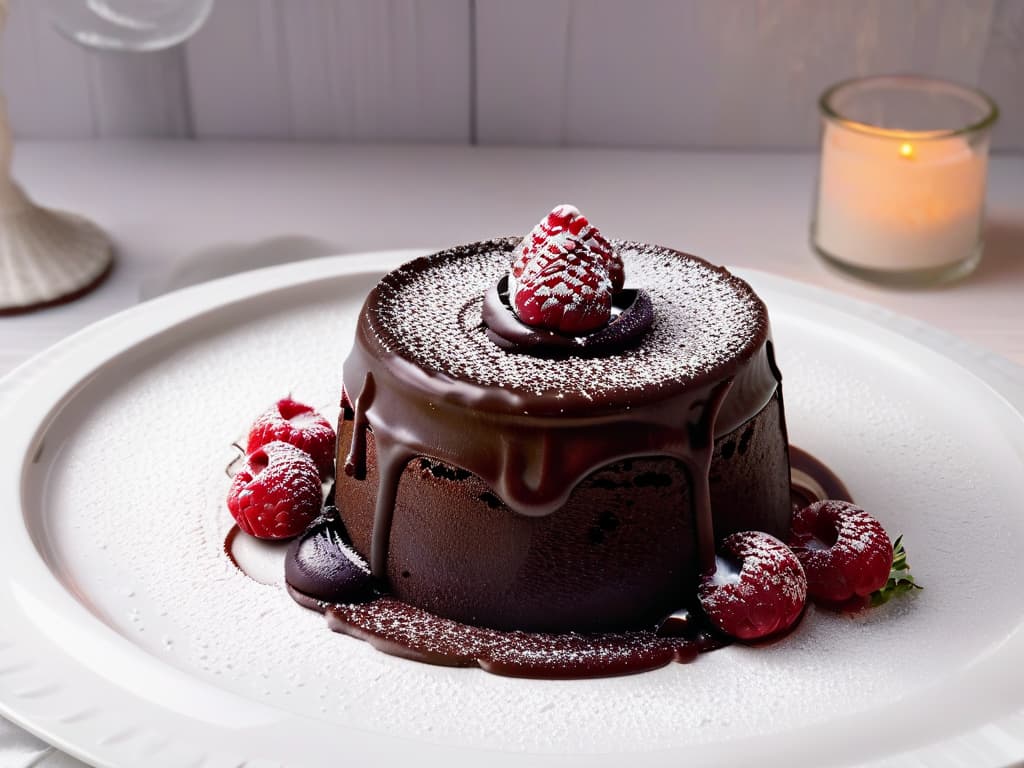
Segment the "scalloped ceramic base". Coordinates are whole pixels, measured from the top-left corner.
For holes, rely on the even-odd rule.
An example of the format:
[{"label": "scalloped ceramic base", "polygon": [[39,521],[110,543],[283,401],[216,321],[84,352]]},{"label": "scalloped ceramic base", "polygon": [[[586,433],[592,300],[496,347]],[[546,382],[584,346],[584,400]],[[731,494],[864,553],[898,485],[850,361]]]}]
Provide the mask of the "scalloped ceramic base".
[{"label": "scalloped ceramic base", "polygon": [[0,313],[22,312],[74,299],[98,285],[110,270],[113,262],[113,248],[106,234],[92,222],[75,214],[41,207],[26,200],[23,204],[0,215]]}]

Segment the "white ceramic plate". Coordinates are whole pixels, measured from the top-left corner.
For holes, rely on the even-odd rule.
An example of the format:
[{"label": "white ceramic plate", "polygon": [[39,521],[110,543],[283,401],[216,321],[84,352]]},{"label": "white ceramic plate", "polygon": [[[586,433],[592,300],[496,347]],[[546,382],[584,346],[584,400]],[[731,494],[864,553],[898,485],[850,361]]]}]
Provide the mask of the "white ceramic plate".
[{"label": "white ceramic plate", "polygon": [[250,580],[229,564],[221,546],[231,522],[223,506],[230,443],[265,406],[287,391],[316,404],[336,405],[342,365],[362,298],[381,272],[414,255],[403,252],[319,260],[254,272],[177,292],[90,327],[31,361],[0,382],[0,713],[78,757],[103,766],[324,766],[404,763],[408,765],[619,765],[625,756],[650,765],[839,765],[854,764],[1004,766],[1024,758],[1022,502],[1024,491],[1024,376],[1011,364],[887,312],[768,275],[743,272],[770,306],[793,441],[829,463],[891,532],[905,532],[912,564],[926,590],[857,617],[811,610],[797,632],[770,646],[730,648],[650,673],[606,680],[560,682],[505,679],[474,670],[437,668],[397,659],[327,630],[321,617],[298,607],[277,587]]}]

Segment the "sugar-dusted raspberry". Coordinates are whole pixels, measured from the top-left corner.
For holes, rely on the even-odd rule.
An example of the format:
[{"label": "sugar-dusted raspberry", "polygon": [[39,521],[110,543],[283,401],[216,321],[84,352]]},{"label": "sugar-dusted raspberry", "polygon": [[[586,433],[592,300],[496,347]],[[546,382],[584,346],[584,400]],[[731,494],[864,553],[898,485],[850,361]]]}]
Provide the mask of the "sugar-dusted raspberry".
[{"label": "sugar-dusted raspberry", "polygon": [[849,502],[833,500],[818,501],[794,514],[789,544],[802,564],[807,576],[809,594],[813,599],[829,603],[840,604],[855,598],[865,598],[886,584],[893,564],[893,546],[882,525],[863,509]]},{"label": "sugar-dusted raspberry", "polygon": [[316,464],[322,479],[326,479],[334,475],[335,430],[327,420],[310,406],[296,401],[289,396],[279,400],[256,419],[249,432],[246,451],[251,453],[261,446],[272,441],[283,441],[309,453]]},{"label": "sugar-dusted raspberry", "polygon": [[320,512],[322,501],[322,486],[317,468],[309,453],[279,440],[261,446],[247,456],[244,464],[234,476],[227,498],[227,506],[241,530],[248,534],[265,539],[286,539],[300,534]]},{"label": "sugar-dusted raspberry", "polygon": [[804,609],[807,592],[807,581],[799,561],[785,544],[767,533],[752,531],[733,534],[723,539],[715,573],[703,577],[698,589],[698,596],[703,610],[714,625],[724,633],[743,640],[759,639],[781,632],[794,624]]},{"label": "sugar-dusted raspberry", "polygon": [[572,205],[562,204],[553,209],[519,244],[514,251],[509,286],[514,286],[528,270],[527,266],[539,252],[555,243],[564,251],[567,247],[563,244],[571,240],[597,255],[606,267],[613,291],[622,290],[624,283],[624,267],[621,257],[595,226]]},{"label": "sugar-dusted raspberry", "polygon": [[615,269],[620,286],[622,278],[621,265],[608,243],[574,207],[562,205],[553,210],[516,248],[509,277],[510,301],[514,311],[524,324],[570,335],[581,335],[602,327],[610,321],[614,283],[611,272]]},{"label": "sugar-dusted raspberry", "polygon": [[611,318],[612,295],[607,271],[600,261],[590,257],[586,250],[562,252],[553,255],[546,252],[534,258],[545,265],[542,270],[518,282],[516,290],[510,297],[516,316],[527,325],[543,328],[569,335],[580,335],[604,327]]}]

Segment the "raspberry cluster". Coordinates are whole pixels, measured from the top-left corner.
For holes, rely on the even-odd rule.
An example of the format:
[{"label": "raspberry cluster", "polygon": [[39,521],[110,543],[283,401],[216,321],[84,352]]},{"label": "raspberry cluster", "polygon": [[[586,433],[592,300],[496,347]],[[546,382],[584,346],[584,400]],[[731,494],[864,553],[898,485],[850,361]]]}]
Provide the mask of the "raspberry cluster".
[{"label": "raspberry cluster", "polygon": [[698,594],[704,612],[719,630],[740,640],[754,640],[778,634],[793,626],[803,612],[808,597],[823,605],[860,608],[872,594],[886,587],[893,565],[894,547],[881,524],[860,507],[846,501],[824,500],[810,505],[794,514],[788,545],[764,532],[745,532],[733,534],[723,540],[715,571],[702,577]]},{"label": "raspberry cluster", "polygon": [[227,497],[227,507],[242,531],[259,538],[270,539],[287,539],[301,534],[320,512],[323,498],[322,481],[329,479],[334,473],[335,430],[326,419],[309,406],[295,401],[290,396],[279,400],[256,419],[248,435],[246,460],[233,478]]}]

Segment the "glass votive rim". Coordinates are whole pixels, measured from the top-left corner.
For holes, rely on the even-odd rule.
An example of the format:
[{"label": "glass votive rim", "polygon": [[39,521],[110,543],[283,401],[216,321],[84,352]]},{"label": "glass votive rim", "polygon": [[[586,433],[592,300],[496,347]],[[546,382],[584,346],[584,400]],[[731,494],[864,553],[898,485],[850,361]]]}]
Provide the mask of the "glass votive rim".
[{"label": "glass votive rim", "polygon": [[[953,81],[919,75],[905,74],[890,74],[851,78],[836,83],[825,90],[819,98],[819,111],[824,118],[849,130],[881,138],[911,138],[916,141],[928,141],[981,133],[990,130],[999,118],[999,108],[995,101],[982,90]],[[910,90],[939,92],[971,104],[979,110],[980,118],[954,128],[926,129],[891,127],[851,117],[835,103],[844,93],[856,88],[883,88],[887,86],[898,87]]]}]

